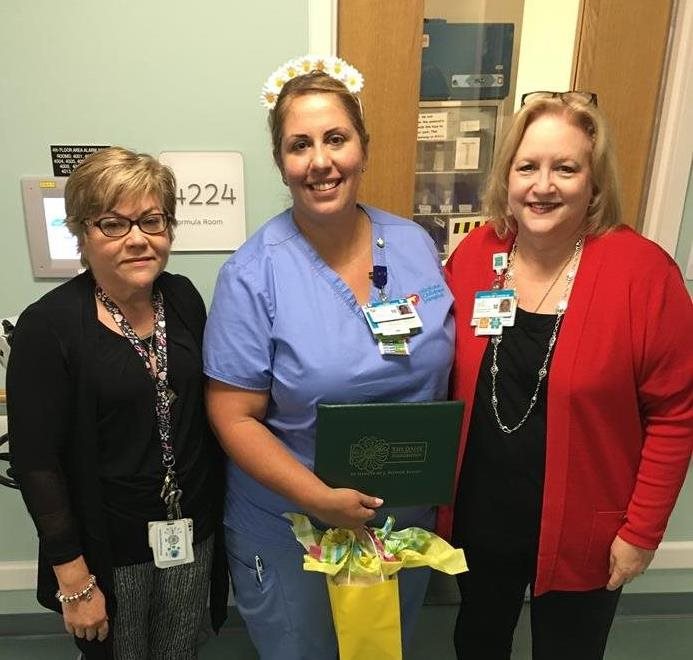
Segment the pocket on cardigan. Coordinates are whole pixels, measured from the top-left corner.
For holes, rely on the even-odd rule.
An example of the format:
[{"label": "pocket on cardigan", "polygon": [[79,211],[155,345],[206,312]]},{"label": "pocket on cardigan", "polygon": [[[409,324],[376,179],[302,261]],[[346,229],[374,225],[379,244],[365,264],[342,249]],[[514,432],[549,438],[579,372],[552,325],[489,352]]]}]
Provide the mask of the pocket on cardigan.
[{"label": "pocket on cardigan", "polygon": [[614,511],[596,511],[593,515],[590,535],[584,560],[585,566],[590,566],[593,571],[608,571],[611,545],[625,518],[626,510],[616,510]]}]

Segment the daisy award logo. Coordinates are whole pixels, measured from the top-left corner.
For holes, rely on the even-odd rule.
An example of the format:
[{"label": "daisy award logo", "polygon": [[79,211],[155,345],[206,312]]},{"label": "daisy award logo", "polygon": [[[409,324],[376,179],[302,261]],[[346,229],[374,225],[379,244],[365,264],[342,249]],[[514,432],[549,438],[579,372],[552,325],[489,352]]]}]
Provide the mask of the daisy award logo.
[{"label": "daisy award logo", "polygon": [[389,451],[388,443],[383,439],[373,436],[365,436],[350,446],[350,451],[349,462],[351,466],[360,471],[365,472],[373,472],[381,470],[385,465],[388,459]]},{"label": "daisy award logo", "polygon": [[349,462],[352,468],[361,473],[372,474],[381,472],[385,469],[400,464],[426,463],[428,455],[428,445],[426,441],[389,442],[382,438],[375,436],[364,436],[354,443],[350,445]]}]

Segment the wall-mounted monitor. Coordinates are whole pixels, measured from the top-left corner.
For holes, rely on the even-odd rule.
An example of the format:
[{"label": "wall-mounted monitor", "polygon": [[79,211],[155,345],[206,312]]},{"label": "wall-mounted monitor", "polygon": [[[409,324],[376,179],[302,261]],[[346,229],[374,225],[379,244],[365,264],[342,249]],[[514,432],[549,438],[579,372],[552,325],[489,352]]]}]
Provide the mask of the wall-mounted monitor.
[{"label": "wall-mounted monitor", "polygon": [[64,201],[64,188],[67,177],[23,177],[21,183],[26,227],[33,274],[35,278],[68,278],[77,274],[81,268],[76,238],[70,233],[64,223],[66,215]]}]

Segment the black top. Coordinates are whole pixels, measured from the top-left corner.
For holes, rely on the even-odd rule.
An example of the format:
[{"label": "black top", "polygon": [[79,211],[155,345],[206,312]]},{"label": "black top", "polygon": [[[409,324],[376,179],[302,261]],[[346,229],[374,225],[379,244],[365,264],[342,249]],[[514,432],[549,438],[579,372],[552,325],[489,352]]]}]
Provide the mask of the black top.
[{"label": "black top", "polygon": [[[147,521],[166,519],[165,505],[160,497],[163,480],[162,453],[155,412],[155,391],[152,379],[129,340],[99,323],[97,342],[97,377],[96,382],[99,465],[98,470],[103,490],[104,509],[107,519],[114,566],[118,566],[151,561],[152,553],[147,540]],[[193,518],[194,542],[202,541],[212,532],[211,503],[203,494],[210,466],[202,438],[206,426],[203,406],[201,354],[192,336],[174,313],[166,320],[169,386],[177,396],[171,406],[171,431],[179,483],[183,491],[181,505],[183,516]]]},{"label": "black top", "polygon": [[[141,360],[126,340],[98,323],[92,275],[87,271],[46,294],[22,313],[16,326],[7,374],[8,418],[11,460],[28,509],[36,525],[39,538],[38,601],[45,606],[60,612],[60,605],[54,597],[57,586],[52,566],[83,555],[105,596],[108,616],[114,616],[116,605],[111,569],[136,547],[141,548],[141,534],[130,547],[129,539],[116,539],[112,525],[129,525],[141,512],[118,516],[124,502],[117,501],[121,495],[140,501],[154,472],[154,448],[160,453],[159,443],[154,443],[153,387],[141,362],[138,376],[135,360]],[[211,517],[217,529],[210,605],[215,629],[223,621],[226,605],[225,559],[221,529],[223,494],[223,462],[221,452],[203,416],[201,361],[200,357],[205,315],[204,303],[190,281],[183,277],[162,273],[155,283],[163,295],[170,345],[174,387],[181,389],[172,417],[177,469],[184,491],[183,514],[194,513],[197,541],[212,529]],[[120,490],[115,484],[131,467],[137,475]],[[144,491],[132,487],[139,477],[143,477]]]},{"label": "black top", "polygon": [[[468,438],[455,508],[455,527],[452,535],[456,543],[486,547],[502,546],[506,551],[535,551],[538,541],[544,478],[546,437],[546,378],[542,383],[536,404],[526,421],[517,431],[507,434],[499,428],[491,402],[491,373],[493,346],[490,339],[480,368],[470,422]],[[500,419],[511,428],[517,424],[525,413],[537,383],[539,369],[545,357],[556,316],[530,313],[518,308],[514,326],[504,328],[497,359],[498,371],[496,382]]]}]

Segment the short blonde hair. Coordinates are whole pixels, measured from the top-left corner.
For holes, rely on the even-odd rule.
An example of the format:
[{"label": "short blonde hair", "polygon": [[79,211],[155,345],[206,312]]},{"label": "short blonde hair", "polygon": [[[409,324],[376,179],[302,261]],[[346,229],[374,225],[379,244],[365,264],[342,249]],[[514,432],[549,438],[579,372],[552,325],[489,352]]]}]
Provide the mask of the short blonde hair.
[{"label": "short blonde hair", "polygon": [[517,233],[517,223],[508,208],[508,178],[514,157],[527,129],[532,122],[545,115],[554,115],[562,117],[585,132],[591,142],[590,165],[593,194],[587,213],[585,234],[601,234],[619,225],[622,217],[619,185],[614,153],[605,118],[595,105],[575,100],[555,97],[551,98],[540,98],[530,101],[515,114],[510,127],[504,137],[488,178],[483,196],[483,211],[494,225],[499,237],[505,237],[508,232]]},{"label": "short blonde hair", "polygon": [[[77,237],[80,252],[83,245],[86,228],[84,223],[115,207],[120,201],[141,198],[151,195],[161,202],[163,212],[170,217],[170,227],[175,227],[176,184],[174,174],[170,169],[148,154],[139,153],[117,146],[99,151],[90,155],[81,162],[67,180],[65,190],[66,225],[72,234]],[[174,234],[169,230],[172,239]],[[83,265],[87,265],[82,259]]]}]

